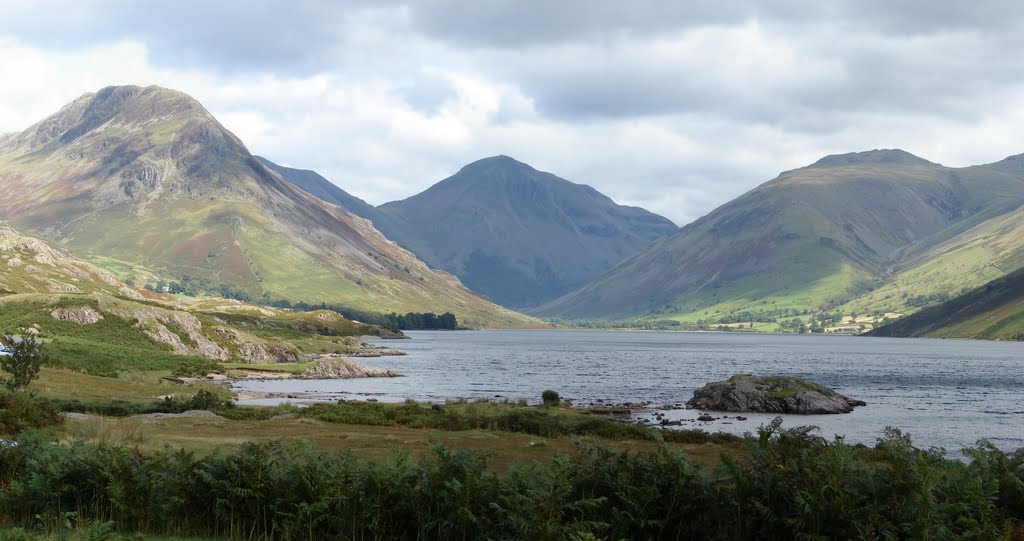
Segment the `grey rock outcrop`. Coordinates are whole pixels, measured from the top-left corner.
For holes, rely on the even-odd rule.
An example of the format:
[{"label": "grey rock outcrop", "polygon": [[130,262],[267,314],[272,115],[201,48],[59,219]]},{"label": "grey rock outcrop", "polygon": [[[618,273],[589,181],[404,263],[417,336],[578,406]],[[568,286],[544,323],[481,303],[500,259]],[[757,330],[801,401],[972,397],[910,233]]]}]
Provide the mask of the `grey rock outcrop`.
[{"label": "grey rock outcrop", "polygon": [[687,404],[695,408],[705,410],[736,412],[758,412],[792,414],[826,414],[849,413],[857,406],[866,405],[863,401],[852,399],[821,385],[794,377],[763,377],[746,374],[738,374],[725,381],[710,383],[697,390]]},{"label": "grey rock outcrop", "polygon": [[324,358],[319,360],[304,370],[300,378],[305,379],[344,379],[378,377],[399,377],[400,375],[392,370],[364,365],[351,360]]}]

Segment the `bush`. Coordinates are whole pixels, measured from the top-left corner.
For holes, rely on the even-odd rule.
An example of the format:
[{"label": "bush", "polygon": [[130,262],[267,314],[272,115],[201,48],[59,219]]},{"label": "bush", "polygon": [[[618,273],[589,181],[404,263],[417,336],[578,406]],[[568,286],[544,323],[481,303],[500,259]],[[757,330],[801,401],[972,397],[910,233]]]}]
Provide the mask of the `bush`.
[{"label": "bush", "polygon": [[560,405],[561,401],[559,393],[555,391],[551,390],[545,390],[542,394],[542,401],[544,406],[549,407],[556,407]]},{"label": "bush", "polygon": [[24,436],[17,447],[0,447],[0,518],[6,525],[27,527],[41,522],[47,531],[68,530],[71,516],[91,538],[102,539],[119,530],[238,539],[606,539],[1014,539],[1021,519],[1020,480],[1024,474],[1020,452],[1010,456],[986,444],[979,445],[967,463],[944,457],[942,452],[917,450],[900,434],[889,432],[874,450],[819,438],[806,429],[783,430],[775,423],[747,440],[750,454],[713,470],[698,467],[678,452],[665,448],[639,454],[581,443],[575,453],[495,471],[483,454],[435,447],[418,462],[400,452],[378,462],[358,461],[349,454],[316,451],[311,445],[280,442],[242,445],[238,450],[201,456],[180,449],[145,452],[128,445],[55,445],[40,435]]},{"label": "bush", "polygon": [[18,339],[6,335],[5,339],[12,351],[11,355],[0,356],[0,369],[12,375],[2,380],[4,386],[11,390],[26,388],[32,381],[38,377],[42,363],[42,342],[29,337]]},{"label": "bush", "polygon": [[61,423],[63,419],[54,405],[50,401],[34,397],[23,391],[17,391],[1,390],[0,395],[0,434],[16,434],[24,430],[32,428],[38,429]]}]

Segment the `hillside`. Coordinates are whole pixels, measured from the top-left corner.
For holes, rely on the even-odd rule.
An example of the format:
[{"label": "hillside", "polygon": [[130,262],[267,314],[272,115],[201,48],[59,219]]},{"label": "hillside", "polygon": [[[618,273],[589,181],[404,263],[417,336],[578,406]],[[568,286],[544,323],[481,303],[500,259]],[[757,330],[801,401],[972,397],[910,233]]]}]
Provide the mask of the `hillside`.
[{"label": "hillside", "polygon": [[[759,321],[802,315],[841,306],[848,312],[917,309],[910,300],[931,287],[949,294],[992,278],[976,271],[999,259],[1017,264],[1024,255],[1024,244],[1014,243],[998,255],[991,251],[969,253],[970,241],[1024,203],[1024,174],[1002,163],[961,169],[946,168],[899,150],[880,150],[826,157],[812,165],[783,174],[719,208],[612,269],[596,281],[537,310],[543,316],[565,318],[609,318],[650,317],[713,321],[746,313]],[[933,275],[895,286],[899,280],[927,270]],[[875,293],[875,300],[853,304]],[[888,284],[894,289],[878,296]]]},{"label": "hillside", "polygon": [[483,293],[500,304],[517,308],[529,308],[552,299],[592,280],[617,263],[661,237],[678,230],[671,221],[642,209],[619,205],[591,187],[570,182],[505,156],[497,156],[472,163],[423,192],[407,199],[382,205],[378,210],[392,220],[381,227],[429,264],[456,275],[470,288]]},{"label": "hillside", "polygon": [[110,87],[82,96],[45,120],[0,142],[0,215],[29,234],[56,240],[128,279],[139,267],[171,280],[187,274],[237,286],[253,295],[309,302],[324,301],[372,312],[451,311],[469,326],[502,326],[532,324],[531,319],[480,299],[449,274],[432,270],[379,233],[369,222],[301,191],[256,160],[241,142],[190,96],[161,87]]},{"label": "hillside", "polygon": [[1024,340],[1024,268],[1012,273],[939,305],[929,307],[889,325],[870,331],[867,335],[890,337],[929,337]]},{"label": "hillside", "polygon": [[218,361],[262,364],[295,363],[320,353],[358,352],[356,336],[391,334],[383,329],[349,321],[330,311],[290,312],[253,306],[224,299],[184,299],[129,286],[109,272],[76,258],[64,248],[24,235],[0,222],[0,334],[34,334],[46,341],[51,365],[102,376],[115,376],[123,370],[156,371],[206,371],[218,369]]}]

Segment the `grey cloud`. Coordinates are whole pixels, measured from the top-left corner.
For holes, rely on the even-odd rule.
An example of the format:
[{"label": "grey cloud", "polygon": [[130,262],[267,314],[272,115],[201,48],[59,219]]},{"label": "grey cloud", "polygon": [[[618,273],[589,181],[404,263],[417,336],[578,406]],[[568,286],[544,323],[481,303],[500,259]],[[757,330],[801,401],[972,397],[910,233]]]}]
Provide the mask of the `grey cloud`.
[{"label": "grey cloud", "polygon": [[453,41],[463,45],[502,48],[513,48],[587,40],[607,36],[636,34],[647,37],[688,27],[731,22],[749,16],[752,11],[741,3],[707,1],[679,2],[659,0],[635,0],[630,2],[578,0],[565,0],[553,2],[525,2],[513,0],[484,0],[473,2],[454,0],[436,0],[410,4],[411,19],[416,26],[438,39]]},{"label": "grey cloud", "polygon": [[1015,52],[1024,48],[1024,34],[985,34],[968,31],[945,31],[909,39],[872,34],[836,34],[820,29],[794,35],[769,28],[764,31],[767,37],[781,40],[792,48],[800,63],[773,73],[769,57],[763,72],[720,74],[718,68],[742,60],[711,48],[693,53],[708,56],[714,61],[683,64],[628,43],[618,47],[581,47],[562,49],[543,55],[527,56],[513,51],[492,53],[498,60],[484,63],[496,76],[519,83],[544,115],[565,120],[710,112],[738,121],[782,125],[807,122],[798,116],[842,112],[894,112],[943,115],[968,119],[987,115],[986,108],[977,106],[979,99],[995,104],[1015,96],[1023,82]]},{"label": "grey cloud", "polygon": [[989,31],[1010,31],[1016,29],[1024,12],[1024,5],[1006,0],[982,0],[971,2],[936,2],[932,0],[911,0],[900,2],[885,0],[853,0],[826,2],[811,0],[779,0],[768,2],[741,0],[726,2],[707,0],[680,2],[665,0],[637,0],[630,2],[607,0],[564,0],[557,2],[523,2],[519,0],[483,0],[469,3],[456,0],[435,0],[409,4],[411,17],[417,27],[439,39],[478,47],[513,48],[607,38],[624,35],[650,36],[710,25],[730,25],[751,21],[788,26],[834,24],[846,30],[868,31],[899,35],[911,35],[945,30],[982,29]]},{"label": "grey cloud", "polygon": [[[555,174],[590,184],[620,200],[640,202],[684,223],[783,169],[802,166],[823,154],[886,146],[935,148],[948,137],[948,148],[972,146],[957,135],[1003,113],[1023,96],[1024,3],[1008,1],[937,2],[933,0],[737,1],[563,0],[554,2],[425,0],[420,2],[311,0],[228,2],[189,0],[170,2],[40,0],[34,3],[0,2],[0,37],[11,36],[32,47],[69,50],[127,39],[145,43],[151,65],[217,74],[218,83],[244,73],[266,73],[279,80],[325,72],[329,80],[388,89],[427,118],[456,93],[449,81],[423,70],[425,65],[514,88],[522,95],[481,121],[464,126],[473,142],[429,147],[401,141],[368,119],[348,132],[331,133],[329,124],[341,124],[360,109],[347,110],[329,123],[306,125],[309,136],[288,132],[299,144],[278,139],[260,152],[278,158],[277,149],[290,149],[283,158],[297,166],[318,168],[317,156],[333,156],[327,167],[335,180],[379,179],[381,198],[410,195],[416,187],[444,177],[422,171],[449,171],[484,155],[506,153],[532,163],[531,146],[543,148]],[[622,145],[614,127],[649,123],[693,137],[705,146],[683,157],[673,148],[654,151],[659,132],[636,146]],[[279,131],[299,118],[323,116],[324,103],[297,103],[294,97],[237,106],[259,111]],[[722,36],[751,25],[781,49],[777,51],[738,50]],[[657,47],[694,34],[706,34],[702,48],[681,52]],[[605,129],[602,139],[577,138],[572,145],[564,137]],[[490,135],[500,128],[514,134],[504,138]],[[531,124],[536,129],[516,133],[519,123]],[[918,126],[931,126],[937,133],[918,133]],[[386,157],[366,162],[365,154]]]},{"label": "grey cloud", "polygon": [[225,72],[260,71],[307,73],[335,65],[358,14],[390,7],[389,2],[294,0],[284,3],[271,0],[249,0],[245,2],[227,2],[196,0],[179,0],[171,2],[139,2],[128,0],[101,0],[87,3],[70,0],[41,0],[31,3],[30,9],[13,6],[0,7],[0,34],[14,35],[29,45],[53,48],[73,48],[124,40],[139,40],[147,45],[154,61],[161,65],[190,68],[203,67]]}]

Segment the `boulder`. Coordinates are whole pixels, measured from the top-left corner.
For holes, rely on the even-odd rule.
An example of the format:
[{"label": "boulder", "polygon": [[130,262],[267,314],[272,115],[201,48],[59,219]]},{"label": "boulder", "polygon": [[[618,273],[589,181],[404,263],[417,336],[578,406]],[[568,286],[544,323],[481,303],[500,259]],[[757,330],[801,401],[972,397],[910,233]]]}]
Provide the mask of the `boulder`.
[{"label": "boulder", "polygon": [[849,413],[856,406],[866,405],[863,401],[851,399],[819,384],[794,377],[765,377],[746,374],[738,374],[725,381],[710,383],[695,391],[693,397],[687,402],[688,406],[703,410],[738,412],[758,412],[788,414],[826,414]]}]

